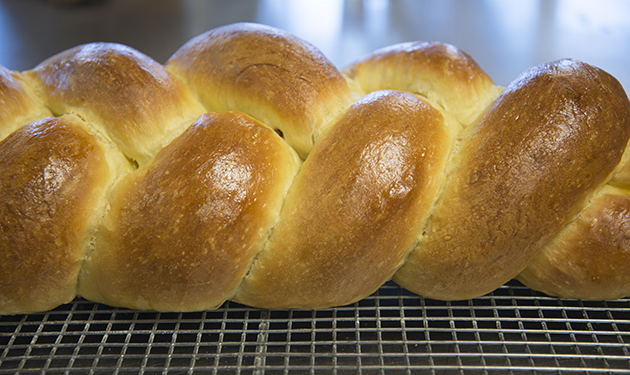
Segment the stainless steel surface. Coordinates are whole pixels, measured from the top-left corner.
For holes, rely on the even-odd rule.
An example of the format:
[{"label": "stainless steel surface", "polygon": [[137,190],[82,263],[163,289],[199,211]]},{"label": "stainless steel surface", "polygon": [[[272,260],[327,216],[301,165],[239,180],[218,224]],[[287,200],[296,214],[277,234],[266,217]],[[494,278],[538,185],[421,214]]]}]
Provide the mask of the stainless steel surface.
[{"label": "stainless steel surface", "polygon": [[[484,298],[451,303],[428,300],[414,296],[392,284],[385,285],[375,295],[351,306],[315,311],[284,311],[251,309],[229,302],[217,311],[180,314],[126,311],[79,300],[48,313],[0,317],[0,373],[145,373],[415,373],[419,369],[431,373],[613,373],[630,371],[630,300],[592,302],[547,298],[513,282]],[[534,65],[566,57],[580,59],[611,72],[630,90],[630,1],[493,0],[479,1],[332,0],[304,1],[100,0],[76,7],[54,5],[52,0],[0,0],[0,64],[15,70],[29,69],[51,55],[78,44],[94,41],[113,41],[127,44],[162,62],[188,39],[211,28],[237,21],[255,21],[286,29],[319,47],[339,68],[379,47],[410,40],[438,40],[456,45],[474,57],[498,84],[506,85],[522,71]]]},{"label": "stainless steel surface", "polygon": [[392,284],[387,284],[372,296],[353,305],[316,311],[251,309],[229,302],[218,310],[184,314],[129,311],[78,300],[49,313],[0,317],[0,373],[12,374],[59,373],[145,373],[241,373],[322,373],[353,374],[357,373],[412,374],[420,370],[435,374],[449,373],[512,374],[531,373],[560,374],[577,372],[600,373],[628,373],[630,369],[630,300],[593,302],[548,298],[512,282],[486,297],[460,302],[443,302],[419,298]]}]

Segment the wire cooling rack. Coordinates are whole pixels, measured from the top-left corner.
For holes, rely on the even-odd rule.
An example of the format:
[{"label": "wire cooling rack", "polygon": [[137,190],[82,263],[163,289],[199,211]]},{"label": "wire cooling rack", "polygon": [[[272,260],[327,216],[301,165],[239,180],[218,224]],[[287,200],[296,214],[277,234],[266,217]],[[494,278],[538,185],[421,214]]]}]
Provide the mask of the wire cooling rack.
[{"label": "wire cooling rack", "polygon": [[64,373],[71,374],[218,374],[222,373],[251,374],[356,374],[367,373],[400,374],[423,373],[443,374],[458,373],[505,374],[626,373],[630,372],[630,299],[596,302],[548,298],[512,281],[488,296],[468,301],[446,302],[420,298],[392,283],[387,283],[372,296],[352,305],[324,310],[256,310],[229,301],[218,310],[193,313],[166,313],[131,311],[92,303],[79,299],[47,313],[0,317],[0,374]]}]

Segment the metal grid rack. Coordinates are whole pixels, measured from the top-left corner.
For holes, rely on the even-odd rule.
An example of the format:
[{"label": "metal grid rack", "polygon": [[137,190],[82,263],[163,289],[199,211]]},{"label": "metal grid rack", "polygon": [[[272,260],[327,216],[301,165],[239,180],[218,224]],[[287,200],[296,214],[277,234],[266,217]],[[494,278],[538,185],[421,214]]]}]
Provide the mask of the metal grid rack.
[{"label": "metal grid rack", "polygon": [[300,373],[310,374],[403,373],[458,373],[505,374],[626,373],[630,372],[630,299],[596,302],[549,298],[512,281],[488,296],[468,301],[444,302],[420,298],[389,282],[372,296],[352,305],[324,310],[255,310],[229,301],[218,310],[193,313],[164,313],[133,311],[96,304],[79,299],[48,313],[0,317],[0,374],[48,373],[141,374],[209,373],[265,374]]}]

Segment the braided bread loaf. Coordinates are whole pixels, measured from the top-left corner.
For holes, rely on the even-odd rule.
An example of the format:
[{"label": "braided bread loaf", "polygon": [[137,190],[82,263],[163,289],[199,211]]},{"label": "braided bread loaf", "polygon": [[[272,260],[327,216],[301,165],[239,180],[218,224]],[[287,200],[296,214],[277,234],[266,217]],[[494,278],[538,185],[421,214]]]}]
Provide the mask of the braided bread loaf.
[{"label": "braided bread loaf", "polygon": [[127,46],[105,43],[86,44],[61,53],[24,72],[0,71],[0,314],[45,311],[80,296],[93,301],[135,309],[186,311],[216,308],[228,299],[256,307],[308,309],[347,304],[368,296],[389,279],[422,296],[449,300],[473,298],[489,292],[515,277],[536,290],[566,298],[609,299],[630,295],[630,168],[625,151],[630,137],[630,103],[621,85],[606,72],[575,60],[563,60],[529,69],[505,88],[496,86],[468,54],[442,43],[405,43],[374,52],[340,71],[311,45],[283,31],[256,24],[233,24],[209,31],[187,42],[163,65]]}]

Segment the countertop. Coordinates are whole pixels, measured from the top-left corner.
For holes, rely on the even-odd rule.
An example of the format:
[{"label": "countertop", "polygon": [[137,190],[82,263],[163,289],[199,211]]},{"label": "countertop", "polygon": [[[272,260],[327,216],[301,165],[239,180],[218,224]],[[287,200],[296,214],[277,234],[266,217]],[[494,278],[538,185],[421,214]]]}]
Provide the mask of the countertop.
[{"label": "countertop", "polygon": [[506,85],[529,67],[562,58],[578,59],[599,67],[614,75],[629,91],[630,81],[630,2],[621,0],[584,1],[580,0],[481,0],[477,1],[345,0],[294,1],[288,0],[242,0],[220,1],[184,0],[87,0],[75,5],[61,4],[61,0],[0,0],[0,64],[14,70],[30,69],[46,58],[73,46],[94,41],[109,41],[127,44],[163,63],[187,40],[210,29],[233,22],[258,22],[284,29],[314,44],[334,63],[341,68],[365,54],[387,45],[414,40],[440,41],[455,45],[470,54],[499,85]]}]

